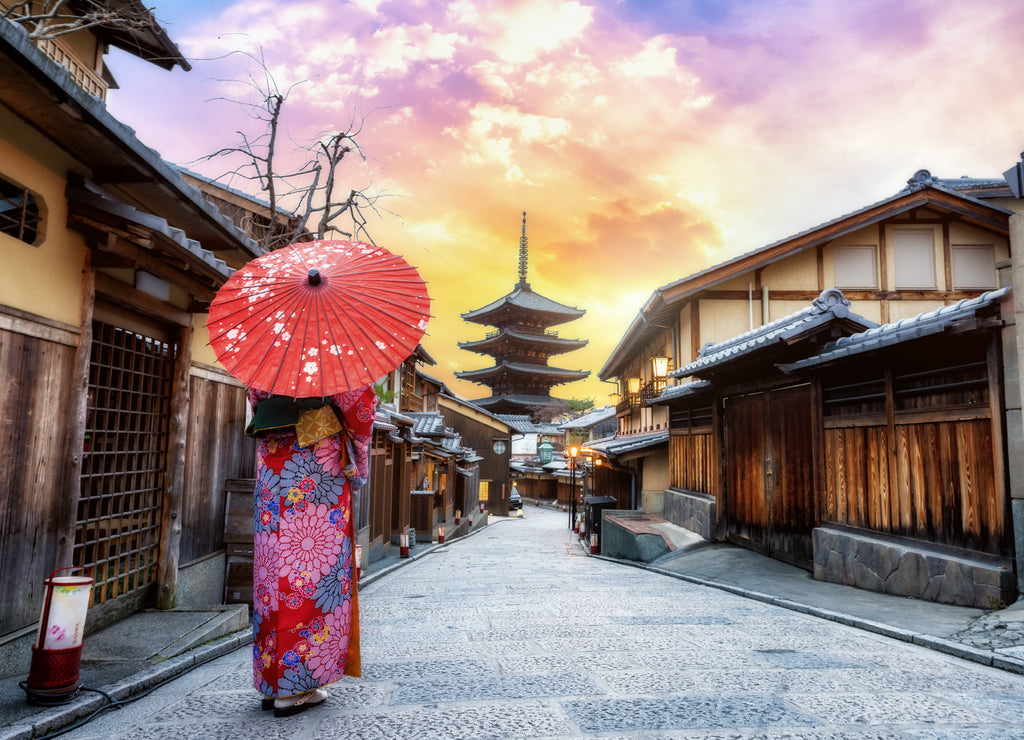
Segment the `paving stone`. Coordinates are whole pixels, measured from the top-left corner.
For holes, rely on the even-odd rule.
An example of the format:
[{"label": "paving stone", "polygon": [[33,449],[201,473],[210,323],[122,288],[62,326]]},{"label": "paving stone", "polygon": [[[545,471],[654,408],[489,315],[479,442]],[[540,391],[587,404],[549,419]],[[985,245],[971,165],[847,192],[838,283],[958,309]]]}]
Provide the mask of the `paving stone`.
[{"label": "paving stone", "polygon": [[449,738],[453,740],[486,740],[490,738],[525,738],[562,736],[571,732],[571,727],[557,708],[534,702],[519,702],[515,706],[501,705],[440,710],[435,708],[332,716],[322,720],[311,736],[312,740],[409,740]]},{"label": "paving stone", "polygon": [[588,676],[571,673],[556,673],[540,676],[516,676],[434,677],[412,682],[404,682],[393,692],[391,705],[422,704],[454,700],[465,701],[532,698],[541,697],[590,696],[603,694],[602,689]]},{"label": "paving stone", "polygon": [[846,723],[851,725],[878,724],[889,726],[909,724],[988,723],[996,718],[983,712],[975,711],[945,700],[918,693],[910,694],[884,693],[849,693],[808,696],[787,696],[788,702],[817,716],[826,724]]},{"label": "paving stone", "polygon": [[585,732],[633,730],[667,730],[698,727],[720,727],[811,726],[819,723],[813,715],[805,714],[774,697],[732,695],[723,697],[713,696],[681,696],[668,699],[658,698],[643,698],[596,700],[582,700],[563,702],[563,706],[570,718]]}]

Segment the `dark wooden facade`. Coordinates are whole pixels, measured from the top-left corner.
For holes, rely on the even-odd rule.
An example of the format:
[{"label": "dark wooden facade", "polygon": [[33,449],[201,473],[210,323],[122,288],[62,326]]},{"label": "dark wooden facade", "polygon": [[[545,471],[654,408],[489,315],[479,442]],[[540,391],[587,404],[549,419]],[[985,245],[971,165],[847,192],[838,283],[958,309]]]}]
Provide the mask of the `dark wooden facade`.
[{"label": "dark wooden facade", "polygon": [[0,312],[4,325],[0,332],[0,377],[5,378],[0,394],[0,451],[5,456],[0,472],[0,586],[0,636],[33,623],[38,620],[44,580],[63,557],[69,557],[74,538],[74,504],[67,495],[66,476],[72,472],[69,461],[81,457],[82,439],[70,440],[71,427],[67,422],[68,409],[73,407],[76,330],[53,321],[38,321],[9,310]]},{"label": "dark wooden facade", "polygon": [[670,451],[671,488],[710,495],[716,503],[716,535],[808,569],[813,558],[812,530],[822,525],[940,547],[969,556],[1013,557],[1013,547],[1006,477],[1000,329],[978,320],[968,330],[894,343],[854,358],[786,372],[768,372],[772,358],[750,365],[751,373],[724,374],[705,392],[668,401],[671,424]]},{"label": "dark wooden facade", "polygon": [[[463,511],[469,511],[476,508],[482,499],[488,511],[498,515],[507,516],[511,484],[509,469],[511,442],[509,426],[492,415],[468,404],[448,396],[442,396],[437,399],[438,408],[444,414],[445,422],[460,436],[463,447],[473,450],[480,459],[469,466],[463,465],[463,477],[467,474],[469,479],[461,481],[463,485],[469,485],[460,504]],[[486,483],[487,495],[484,501],[480,494],[481,483]]]},{"label": "dark wooden facade", "polygon": [[993,555],[1005,555],[1013,548],[1006,485],[1000,346],[997,332],[984,331],[957,339],[954,353],[947,341],[916,343],[915,350],[896,354],[886,364],[860,363],[843,373],[832,372],[820,379],[824,411],[821,427],[822,481],[821,520]]}]

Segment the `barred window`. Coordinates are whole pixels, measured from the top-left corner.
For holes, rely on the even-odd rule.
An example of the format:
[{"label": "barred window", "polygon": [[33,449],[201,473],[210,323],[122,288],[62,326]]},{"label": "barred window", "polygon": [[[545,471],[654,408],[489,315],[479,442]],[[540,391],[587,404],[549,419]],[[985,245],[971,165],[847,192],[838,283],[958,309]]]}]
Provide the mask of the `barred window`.
[{"label": "barred window", "polygon": [[39,236],[40,224],[40,199],[30,191],[0,177],[0,233],[6,234],[29,244],[35,244]]}]

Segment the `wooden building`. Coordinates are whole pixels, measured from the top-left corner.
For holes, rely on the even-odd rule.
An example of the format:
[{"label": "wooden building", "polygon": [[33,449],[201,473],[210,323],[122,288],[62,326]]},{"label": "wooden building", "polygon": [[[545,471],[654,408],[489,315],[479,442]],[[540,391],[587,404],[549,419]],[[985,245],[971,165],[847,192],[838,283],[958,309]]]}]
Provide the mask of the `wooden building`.
[{"label": "wooden building", "polygon": [[5,260],[0,280],[0,366],[3,377],[0,488],[0,650],[14,645],[15,662],[30,653],[21,643],[30,641],[42,599],[43,581],[55,567],[74,566],[90,569],[97,581],[89,622],[93,627],[143,606],[220,603],[223,578],[224,480],[252,474],[253,449],[244,441],[244,389],[217,367],[205,343],[205,311],[216,290],[236,268],[257,254],[252,242],[170,166],[110,114],[102,101],[108,78],[103,55],[109,43],[163,66],[189,66],[158,26],[127,32],[97,26],[35,45],[21,26],[0,22],[0,246]]},{"label": "wooden building", "polygon": [[849,303],[838,290],[825,291],[809,308],[732,339],[705,347],[696,360],[676,372],[698,381],[668,389],[653,402],[669,410],[673,486],[666,492],[665,515],[710,539],[723,538],[808,569],[820,579],[929,600],[989,608],[1017,597],[1007,475],[1003,396],[1003,336],[1013,301],[1006,287],[880,328],[849,312]]},{"label": "wooden building", "polygon": [[[820,399],[788,388],[799,384],[773,367],[816,354],[819,344],[881,324],[897,323],[974,298],[998,286],[997,265],[1010,263],[1010,216],[1021,207],[1003,179],[938,179],[922,169],[893,197],[657,289],[644,306],[600,372],[601,379],[619,381],[621,394],[616,438],[604,444],[609,461],[631,470],[639,485],[636,508],[659,513],[708,537],[727,537],[772,555],[815,569],[813,538],[806,524],[819,515],[821,488],[814,488],[814,504],[804,500],[795,507],[772,495],[770,504],[812,519],[790,523],[782,513],[766,526],[757,506],[765,505],[764,488],[778,485],[780,473],[823,483],[822,467],[749,467],[764,443],[747,438],[750,448],[724,445],[726,430],[743,423],[778,441],[788,450],[813,447],[802,437],[825,411]],[[801,315],[836,288],[850,304],[809,335],[795,335],[786,346],[746,345],[795,315]],[[975,547],[951,534],[923,539],[936,547]],[[714,353],[737,358],[704,375],[699,369]],[[764,384],[779,383],[778,396],[767,396]],[[1013,555],[1002,549],[996,572]],[[844,483],[861,488],[864,480]],[[884,537],[905,536],[884,531]],[[899,364],[894,354],[885,361]]]},{"label": "wooden building", "polygon": [[456,504],[463,511],[471,511],[476,503],[482,503],[487,511],[502,516],[507,516],[511,486],[509,463],[511,456],[511,431],[509,425],[498,417],[475,405],[448,392],[443,392],[437,396],[437,406],[445,421],[459,437],[461,445],[472,454],[465,457],[463,462],[456,467]]},{"label": "wooden building", "polygon": [[894,196],[657,289],[646,302],[598,374],[602,380],[618,382],[621,401],[617,407],[619,437],[660,433],[666,444],[651,444],[648,453],[627,462],[637,475],[640,489],[639,504],[646,511],[661,511],[661,496],[669,481],[668,411],[648,403],[676,381],[667,378],[672,369],[694,361],[705,344],[723,341],[805,308],[826,289],[839,288],[852,305],[852,312],[878,324],[897,321],[998,287],[995,264],[1010,257],[1008,219],[1019,205],[1004,180],[963,178],[944,181],[922,169]]},{"label": "wooden building", "polygon": [[494,414],[530,414],[537,420],[548,420],[561,404],[550,395],[553,386],[587,378],[589,371],[556,368],[547,365],[550,357],[579,349],[587,344],[586,340],[563,338],[548,328],[580,318],[586,311],[563,305],[534,292],[527,281],[528,246],[526,232],[526,216],[524,212],[519,254],[519,281],[512,292],[477,310],[462,314],[463,320],[497,327],[482,340],[458,343],[460,348],[494,357],[494,365],[484,369],[456,372],[457,377],[482,384],[492,389],[492,396],[473,400],[474,404]]}]

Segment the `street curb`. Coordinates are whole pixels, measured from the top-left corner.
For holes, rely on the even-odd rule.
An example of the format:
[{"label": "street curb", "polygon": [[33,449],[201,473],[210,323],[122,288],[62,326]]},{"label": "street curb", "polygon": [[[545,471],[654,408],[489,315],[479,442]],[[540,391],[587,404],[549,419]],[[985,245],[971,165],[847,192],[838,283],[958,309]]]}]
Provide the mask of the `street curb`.
[{"label": "street curb", "polygon": [[192,649],[178,656],[152,665],[145,669],[99,689],[81,688],[81,693],[68,704],[43,711],[27,719],[31,721],[0,729],[0,740],[32,740],[59,731],[69,731],[73,724],[107,708],[116,706],[107,697],[119,702],[128,700],[154,688],[162,682],[179,676],[191,669],[227,654],[251,642],[252,636],[251,628],[246,628]]},{"label": "street curb", "polygon": [[1019,659],[934,636],[923,634],[801,603],[764,593],[650,566],[644,563],[617,559],[597,554],[588,553],[584,554],[606,561],[636,568],[696,584],[713,588],[746,598],[763,602],[815,617],[835,622],[919,646],[966,660],[1024,676],[1024,660]]}]

